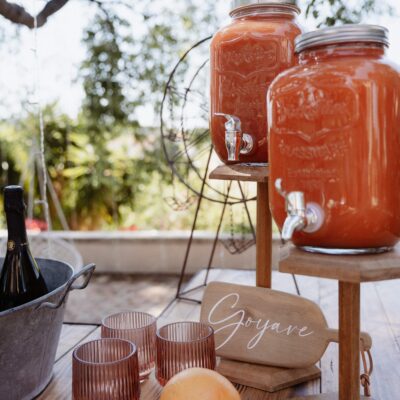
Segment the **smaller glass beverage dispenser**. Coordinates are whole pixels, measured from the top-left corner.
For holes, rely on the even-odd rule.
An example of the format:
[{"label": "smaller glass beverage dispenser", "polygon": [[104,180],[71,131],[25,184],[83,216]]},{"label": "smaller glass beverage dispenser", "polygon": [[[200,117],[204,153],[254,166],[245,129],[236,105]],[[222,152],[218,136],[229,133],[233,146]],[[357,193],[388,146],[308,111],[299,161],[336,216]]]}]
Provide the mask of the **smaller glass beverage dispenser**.
[{"label": "smaller glass beverage dispenser", "polygon": [[296,21],[296,17],[300,11],[293,0],[233,0],[231,10],[232,22],[218,31],[213,38],[210,51],[211,73],[211,99],[210,122],[212,142],[219,157],[224,163],[250,162],[255,163],[268,162],[266,99],[266,92],[271,82],[279,73],[295,64],[294,39],[302,32]]}]

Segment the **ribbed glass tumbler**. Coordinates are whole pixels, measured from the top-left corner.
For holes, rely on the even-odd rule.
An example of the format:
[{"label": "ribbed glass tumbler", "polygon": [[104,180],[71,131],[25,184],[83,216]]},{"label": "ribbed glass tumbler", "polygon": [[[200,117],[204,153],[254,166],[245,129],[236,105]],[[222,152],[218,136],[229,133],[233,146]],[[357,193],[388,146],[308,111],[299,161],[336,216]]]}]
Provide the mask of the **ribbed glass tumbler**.
[{"label": "ribbed glass tumbler", "polygon": [[213,329],[209,326],[205,324],[194,322],[179,322],[164,326],[157,331],[157,341],[156,345],[157,351],[156,376],[160,384],[164,387],[168,380],[178,373],[186,369],[196,367],[202,368],[215,369],[216,365],[216,359],[214,335]]},{"label": "ribbed glass tumbler", "polygon": [[134,343],[137,347],[139,363],[139,373],[141,381],[147,378],[154,367],[155,361],[156,322],[156,318],[149,314],[141,312],[129,311],[110,315],[102,320],[101,335],[104,338],[119,338],[128,340]]},{"label": "ribbed glass tumbler", "polygon": [[128,341],[120,339],[100,339],[85,343],[76,348],[73,353],[72,388],[73,396],[73,400],[139,400],[140,396],[140,387],[138,361],[136,348],[134,344]]}]

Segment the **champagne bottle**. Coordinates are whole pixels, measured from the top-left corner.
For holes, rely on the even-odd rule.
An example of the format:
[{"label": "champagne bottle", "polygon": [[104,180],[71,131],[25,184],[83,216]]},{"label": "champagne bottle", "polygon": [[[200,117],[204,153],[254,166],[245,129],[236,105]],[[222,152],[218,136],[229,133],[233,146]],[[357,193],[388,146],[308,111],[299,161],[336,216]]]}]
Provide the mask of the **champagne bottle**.
[{"label": "champagne bottle", "polygon": [[31,301],[48,293],[47,286],[38,266],[30,251],[27,236],[25,224],[25,206],[23,198],[23,189],[19,186],[7,186],[4,190],[4,206],[6,215],[8,232],[7,251],[0,274],[0,312],[15,307]]}]

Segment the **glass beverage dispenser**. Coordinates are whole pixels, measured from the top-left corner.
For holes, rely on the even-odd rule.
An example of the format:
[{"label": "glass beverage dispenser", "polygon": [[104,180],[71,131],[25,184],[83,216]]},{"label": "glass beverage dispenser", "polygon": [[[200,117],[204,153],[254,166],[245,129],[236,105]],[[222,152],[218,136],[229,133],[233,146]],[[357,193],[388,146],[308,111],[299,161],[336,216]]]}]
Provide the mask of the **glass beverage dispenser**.
[{"label": "glass beverage dispenser", "polygon": [[273,216],[281,230],[283,239],[292,240],[294,244],[310,251],[335,254],[375,253],[388,250],[396,244],[400,235],[400,80],[399,69],[385,58],[385,50],[388,45],[388,31],[383,27],[367,25],[346,25],[341,27],[329,28],[301,35],[296,41],[296,52],[299,57],[299,65],[281,74],[272,84],[268,93],[270,181],[270,202]]},{"label": "glass beverage dispenser", "polygon": [[230,14],[232,22],[218,31],[212,40],[210,57],[211,67],[211,101],[210,124],[212,141],[219,158],[226,163],[248,162],[265,164],[268,160],[266,100],[266,92],[271,82],[279,73],[295,64],[294,39],[302,32],[295,18],[300,11],[293,0],[233,0]]}]

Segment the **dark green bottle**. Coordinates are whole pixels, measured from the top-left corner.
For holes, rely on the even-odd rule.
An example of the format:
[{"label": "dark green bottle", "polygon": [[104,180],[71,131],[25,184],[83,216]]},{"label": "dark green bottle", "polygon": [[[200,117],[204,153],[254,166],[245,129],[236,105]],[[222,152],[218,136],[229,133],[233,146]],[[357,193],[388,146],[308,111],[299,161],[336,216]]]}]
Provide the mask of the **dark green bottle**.
[{"label": "dark green bottle", "polygon": [[30,251],[27,236],[25,224],[25,206],[23,198],[23,189],[19,186],[7,186],[4,190],[4,206],[7,222],[8,234],[7,251],[0,274],[0,312],[29,302],[48,293],[46,284],[38,266]]}]

